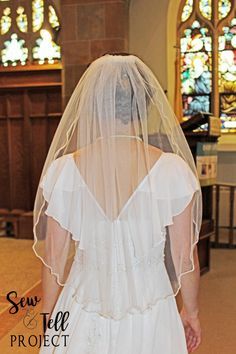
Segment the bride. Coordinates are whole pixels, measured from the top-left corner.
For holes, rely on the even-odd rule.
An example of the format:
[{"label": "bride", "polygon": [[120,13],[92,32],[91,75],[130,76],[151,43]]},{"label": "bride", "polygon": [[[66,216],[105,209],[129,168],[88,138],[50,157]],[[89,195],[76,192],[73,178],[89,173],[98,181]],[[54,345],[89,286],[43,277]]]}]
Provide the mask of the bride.
[{"label": "bride", "polygon": [[[197,249],[202,215],[202,203],[201,190],[193,158],[181,128],[157,80],[149,68],[135,55],[107,54],[92,63],[81,78],[66,108],[56,132],[44,166],[36,196],[34,210],[34,252],[43,261],[42,273],[44,326],[45,336],[39,353],[100,354],[184,354],[194,352],[201,342],[201,330],[198,315],[199,266]],[[179,314],[175,297],[180,290],[184,305]]]}]

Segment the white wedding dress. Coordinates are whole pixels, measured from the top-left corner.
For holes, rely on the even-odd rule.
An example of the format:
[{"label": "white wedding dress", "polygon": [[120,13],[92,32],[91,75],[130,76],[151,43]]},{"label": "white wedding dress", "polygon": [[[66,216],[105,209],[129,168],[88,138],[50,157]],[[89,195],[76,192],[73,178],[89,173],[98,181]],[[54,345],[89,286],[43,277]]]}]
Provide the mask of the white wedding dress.
[{"label": "white wedding dress", "polygon": [[[70,191],[71,177],[76,167],[72,154],[67,154],[53,162],[41,184],[45,199],[49,201],[46,214],[53,217],[64,229],[69,230],[76,243],[76,252],[67,283],[62,290],[52,313],[52,319],[60,311],[69,311],[68,326],[65,331],[47,330],[46,334],[48,343],[53,341],[54,345],[40,347],[40,353],[97,354],[187,354],[187,350],[184,329],[177,307],[173,290],[165,265],[166,226],[173,224],[173,217],[183,211],[190,201],[195,191],[199,188],[195,177],[184,160],[174,153],[164,152],[160,157],[129,199],[115,220],[109,221],[77,169],[78,189],[72,192],[76,195],[73,209],[67,208],[65,190]],[[59,164],[61,169],[57,183],[52,183],[54,169],[58,168]],[[155,187],[155,193],[150,195],[148,187],[151,182]],[[67,345],[63,346],[67,335]],[[89,250],[87,255],[85,250]]]}]

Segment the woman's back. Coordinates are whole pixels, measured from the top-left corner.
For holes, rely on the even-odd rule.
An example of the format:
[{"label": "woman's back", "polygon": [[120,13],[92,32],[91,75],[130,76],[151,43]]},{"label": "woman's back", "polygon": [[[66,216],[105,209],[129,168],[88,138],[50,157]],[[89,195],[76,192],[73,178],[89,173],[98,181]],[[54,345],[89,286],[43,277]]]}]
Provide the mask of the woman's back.
[{"label": "woman's back", "polygon": [[[88,311],[95,311],[103,316],[119,319],[125,316],[127,312],[143,312],[159,300],[174,294],[164,262],[165,256],[166,226],[172,224],[174,215],[182,211],[192,197],[197,185],[186,164],[181,158],[172,153],[165,153],[158,149],[150,147],[150,153],[151,169],[137,182],[134,177],[133,185],[125,177],[132,174],[127,169],[134,168],[133,175],[136,170],[133,163],[129,164],[117,156],[114,175],[111,168],[107,169],[107,175],[101,174],[101,178],[105,183],[91,178],[96,170],[96,178],[100,173],[95,164],[101,165],[100,156],[100,147],[98,143],[92,150],[96,152],[96,158],[87,150],[66,155],[56,160],[52,166],[42,184],[46,196],[50,196],[46,214],[57,220],[64,229],[70,231],[73,240],[77,241],[77,246],[74,263],[67,282],[74,290],[75,299]],[[50,177],[56,174],[52,171],[61,170],[57,181],[51,182]],[[116,177],[116,185],[119,184],[119,189],[112,189],[111,175]],[[146,166],[140,162],[138,170],[144,172]],[[90,175],[83,171],[84,165],[89,169]],[[116,214],[110,215],[106,210],[115,210]],[[134,186],[132,190],[127,190],[127,185]],[[182,183],[178,183],[178,191],[177,184],[178,178],[182,178]],[[81,171],[81,161],[83,161],[83,166]],[[85,165],[85,158],[89,162]],[[112,207],[118,205],[117,210]],[[129,137],[118,138],[123,140]],[[134,161],[137,165],[134,152]]]},{"label": "woman's back", "polygon": [[[109,150],[104,148],[104,143],[103,139],[99,139],[89,146],[74,153],[73,156],[76,166],[81,177],[87,185],[88,189],[92,194],[97,202],[101,207],[108,218],[115,220],[121,212],[124,207],[138,188],[141,183],[147,178],[147,176],[157,162],[163,152],[158,148],[151,145],[148,146],[148,152],[144,149],[144,145],[142,141],[138,140],[138,137],[126,135],[110,138],[111,142],[115,140],[116,154],[112,155],[112,162],[111,159],[111,154]],[[107,215],[112,212],[114,215]],[[147,153],[149,160],[147,162]]]}]

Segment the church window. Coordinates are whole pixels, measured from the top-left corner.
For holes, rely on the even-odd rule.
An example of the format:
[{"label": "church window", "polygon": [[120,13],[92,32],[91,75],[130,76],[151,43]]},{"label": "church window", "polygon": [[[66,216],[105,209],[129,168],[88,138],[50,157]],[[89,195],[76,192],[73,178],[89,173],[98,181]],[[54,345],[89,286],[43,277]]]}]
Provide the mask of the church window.
[{"label": "church window", "polygon": [[200,0],[199,3],[199,5],[200,11],[203,17],[209,20],[211,19],[212,15],[212,1],[210,0]]},{"label": "church window", "polygon": [[59,28],[60,26],[59,20],[55,10],[53,6],[49,5],[49,21],[53,29],[54,28]]},{"label": "church window", "polygon": [[6,7],[3,11],[3,13],[1,19],[1,35],[3,35],[7,33],[10,29],[12,20],[11,19],[11,9],[8,7]]},{"label": "church window", "polygon": [[20,31],[24,33],[26,33],[28,31],[28,27],[27,14],[26,16],[24,7],[20,6],[17,9],[17,15],[16,19],[17,25]]},{"label": "church window", "polygon": [[53,3],[53,1],[42,0],[22,1],[22,2],[11,0],[0,0],[0,65],[4,66],[33,65],[37,64],[41,65],[46,64],[52,64],[61,61],[61,53],[60,46],[58,42],[58,34],[60,30],[60,20],[56,8]]},{"label": "church window", "polygon": [[28,50],[25,46],[25,42],[23,39],[19,39],[17,34],[13,33],[10,38],[10,40],[5,41],[4,44],[5,48],[1,50],[1,56],[3,65],[6,66],[10,65],[15,66],[19,63],[24,66],[28,57]]},{"label": "church window", "polygon": [[231,8],[231,1],[229,0],[219,0],[218,5],[219,19],[225,18],[229,13]]},{"label": "church window", "polygon": [[193,0],[186,0],[185,5],[183,9],[183,10],[182,14],[181,19],[183,22],[187,20],[190,16],[192,12],[193,8]]},{"label": "church window", "polygon": [[33,0],[32,3],[32,22],[33,32],[36,32],[41,29],[44,19],[44,1],[42,0]]},{"label": "church window", "polygon": [[178,67],[177,71],[180,78],[179,83],[180,87],[177,86],[177,90],[181,90],[182,104],[182,115],[184,120],[199,112],[207,112],[219,117],[221,120],[222,132],[236,132],[236,13],[235,9],[236,1],[232,0],[200,0],[186,1],[182,1],[180,12],[180,21],[178,27]]}]

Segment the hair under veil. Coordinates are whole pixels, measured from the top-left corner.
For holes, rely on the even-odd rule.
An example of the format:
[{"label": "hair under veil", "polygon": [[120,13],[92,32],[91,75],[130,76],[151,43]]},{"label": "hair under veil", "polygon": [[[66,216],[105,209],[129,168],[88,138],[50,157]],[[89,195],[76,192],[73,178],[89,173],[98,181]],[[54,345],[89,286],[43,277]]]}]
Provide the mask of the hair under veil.
[{"label": "hair under veil", "polygon": [[[107,55],[93,61],[82,76],[72,95],[59,124],[47,156],[38,187],[34,208],[34,252],[51,271],[61,286],[68,284],[74,288],[75,297],[87,311],[95,311],[107,317],[120,318],[127,312],[142,311],[154,304],[157,300],[177,293],[181,286],[181,275],[194,270],[193,251],[198,241],[202,218],[202,201],[201,190],[193,157],[181,128],[159,83],[151,71],[138,57],[131,55]],[[160,264],[164,261],[170,281],[170,288],[163,287],[157,281]],[[180,217],[180,226],[174,235],[168,232],[176,217]],[[72,267],[77,269],[71,272]]]}]

